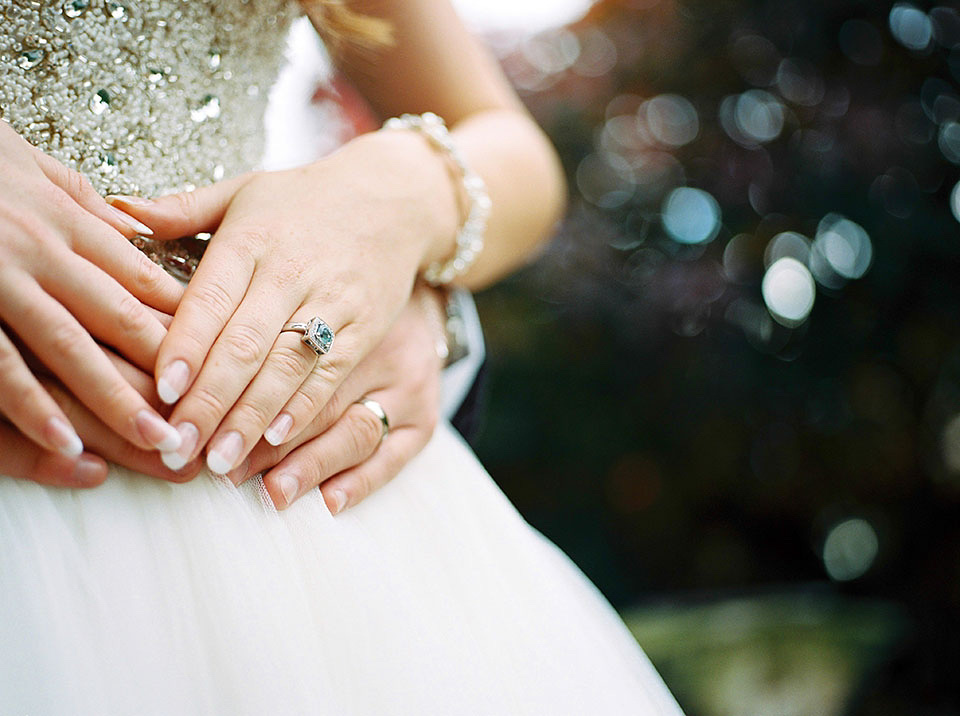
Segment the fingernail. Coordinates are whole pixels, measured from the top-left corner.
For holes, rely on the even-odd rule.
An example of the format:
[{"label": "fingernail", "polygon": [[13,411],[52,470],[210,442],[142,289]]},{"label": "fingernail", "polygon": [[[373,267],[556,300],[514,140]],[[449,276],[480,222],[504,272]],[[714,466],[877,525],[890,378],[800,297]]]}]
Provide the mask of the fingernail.
[{"label": "fingernail", "polygon": [[285,501],[285,506],[289,506],[296,498],[299,488],[299,482],[294,476],[287,474],[283,474],[278,478],[277,482]]},{"label": "fingernail", "polygon": [[174,471],[179,471],[187,464],[199,438],[199,431],[192,423],[184,422],[177,426],[177,430],[181,438],[181,443],[180,448],[176,451],[161,452],[161,459],[165,466]]},{"label": "fingernail", "polygon": [[333,515],[339,514],[343,509],[346,503],[346,495],[343,490],[338,489],[333,491],[332,496],[334,503]]},{"label": "fingernail", "polygon": [[293,419],[291,415],[284,412],[277,416],[272,422],[265,432],[264,437],[267,442],[273,446],[277,446],[281,444],[287,436],[293,424]]},{"label": "fingernail", "polygon": [[153,202],[150,200],[145,198],[127,195],[112,195],[112,194],[105,197],[106,202],[111,205],[120,204],[125,204],[131,206],[137,206],[141,207],[150,206]]},{"label": "fingernail", "polygon": [[82,455],[79,460],[75,463],[73,471],[73,476],[76,481],[80,483],[86,483],[99,482],[103,476],[104,464],[102,460],[90,455]]},{"label": "fingernail", "polygon": [[189,378],[189,367],[184,360],[176,360],[166,367],[157,382],[157,391],[160,398],[165,404],[172,404],[178,401],[186,389]]},{"label": "fingernail", "polygon": [[207,452],[207,466],[214,474],[225,475],[232,469],[239,458],[243,447],[243,440],[241,434],[236,431],[230,431],[218,439],[213,447]]},{"label": "fingernail", "polygon": [[117,219],[137,233],[146,236],[152,236],[154,232],[144,224],[128,214],[113,206],[109,206],[111,211]]},{"label": "fingernail", "polygon": [[48,438],[51,442],[62,455],[69,457],[77,457],[81,455],[83,451],[83,443],[72,427],[65,420],[58,416],[53,416],[47,422],[46,430]]},{"label": "fingernail", "polygon": [[182,439],[178,431],[157,415],[146,408],[136,414],[136,424],[142,435],[147,442],[162,452],[176,451],[181,447]]}]

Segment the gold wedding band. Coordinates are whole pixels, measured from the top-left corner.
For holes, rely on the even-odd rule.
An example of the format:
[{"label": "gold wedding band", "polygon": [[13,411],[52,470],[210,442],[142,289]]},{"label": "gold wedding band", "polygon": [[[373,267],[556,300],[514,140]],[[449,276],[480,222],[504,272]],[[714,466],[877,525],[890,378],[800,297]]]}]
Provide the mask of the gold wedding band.
[{"label": "gold wedding band", "polygon": [[381,404],[377,401],[367,397],[364,397],[355,402],[363,406],[369,410],[380,420],[382,429],[379,443],[382,443],[383,439],[389,434],[390,428],[389,420]]}]

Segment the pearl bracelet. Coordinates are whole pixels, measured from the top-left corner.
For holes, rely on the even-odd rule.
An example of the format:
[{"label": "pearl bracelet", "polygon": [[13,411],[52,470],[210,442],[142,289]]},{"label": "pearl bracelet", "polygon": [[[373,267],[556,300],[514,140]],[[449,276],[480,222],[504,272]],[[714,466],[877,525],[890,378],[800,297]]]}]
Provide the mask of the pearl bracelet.
[{"label": "pearl bracelet", "polygon": [[436,148],[450,158],[460,172],[462,184],[469,202],[466,218],[456,235],[456,247],[453,257],[443,262],[434,262],[424,270],[424,279],[430,284],[436,286],[449,284],[453,279],[465,273],[473,263],[483,248],[486,225],[491,208],[491,202],[484,180],[470,169],[451,137],[443,119],[430,111],[420,115],[406,114],[386,120],[383,129],[407,129],[419,132]]}]

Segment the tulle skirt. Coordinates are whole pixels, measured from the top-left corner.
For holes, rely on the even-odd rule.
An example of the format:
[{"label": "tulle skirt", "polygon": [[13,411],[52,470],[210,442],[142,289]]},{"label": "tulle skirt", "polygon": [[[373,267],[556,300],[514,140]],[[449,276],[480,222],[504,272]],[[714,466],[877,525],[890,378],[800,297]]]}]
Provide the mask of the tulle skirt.
[{"label": "tulle skirt", "polygon": [[392,482],[357,507],[333,518],[316,491],[278,514],[256,480],[239,488],[205,474],[185,485],[173,485],[114,468],[106,485],[86,492],[51,488],[0,477],[0,714],[354,714],[627,715],[680,714],[679,708],[616,614],[569,560],[522,520],[470,452],[447,426],[441,426],[427,448]]}]

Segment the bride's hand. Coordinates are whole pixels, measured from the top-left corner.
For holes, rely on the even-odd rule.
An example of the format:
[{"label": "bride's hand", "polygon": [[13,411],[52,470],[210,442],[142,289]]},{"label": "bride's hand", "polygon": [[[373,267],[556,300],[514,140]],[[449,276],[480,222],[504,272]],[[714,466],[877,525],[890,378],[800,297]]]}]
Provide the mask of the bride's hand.
[{"label": "bride's hand", "polygon": [[[264,470],[264,485],[279,510],[318,485],[329,509],[334,514],[352,506],[394,477],[424,446],[432,434],[437,421],[441,361],[436,350],[437,341],[442,339],[442,311],[435,290],[420,286],[382,343],[353,370],[318,416],[289,442],[277,448],[261,441],[243,463],[228,476],[237,484]],[[178,483],[192,478],[202,469],[199,459],[183,465],[179,456],[172,469],[161,462],[157,453],[139,450],[113,432],[52,379],[44,378],[42,383],[77,427],[89,451],[75,459],[42,450],[0,419],[0,473],[46,484],[70,487],[90,487],[100,484],[108,474],[105,460],[159,478]],[[153,378],[115,356],[109,356],[127,381],[147,397],[153,393]],[[390,431],[381,443],[382,423],[369,409],[355,402],[363,396],[378,401],[390,419]]]},{"label": "bride's hand", "polygon": [[103,340],[142,368],[152,366],[155,347],[165,330],[144,304],[172,312],[183,293],[180,285],[148,260],[125,239],[148,229],[105,203],[82,177],[28,144],[5,123],[0,121],[0,308],[0,410],[21,432],[47,450],[76,458],[82,451],[82,443],[69,420],[27,366],[13,339],[18,339],[94,413],[121,436],[142,449],[169,448],[179,442],[179,436],[120,374],[94,341]]},{"label": "bride's hand", "polygon": [[[297,435],[320,413],[344,378],[378,344],[407,301],[418,270],[451,247],[458,220],[456,197],[444,163],[421,137],[407,132],[382,132],[358,138],[330,157],[300,169],[249,175],[191,192],[149,201],[116,196],[110,200],[152,227],[159,239],[216,230],[157,356],[157,391],[166,402],[178,402],[170,420],[179,430],[192,459],[207,445],[207,463],[213,472],[225,473],[239,466],[262,436],[277,446]],[[318,358],[296,332],[281,332],[287,322],[307,322],[314,316],[322,318],[337,334],[331,352]],[[425,195],[416,176],[448,190]]]},{"label": "bride's hand", "polygon": [[[161,460],[158,451],[140,449],[118,435],[93,414],[56,380],[47,375],[41,375],[39,379],[43,387],[76,428],[85,448],[81,455],[74,457],[47,451],[26,438],[16,428],[4,422],[0,414],[0,474],[54,486],[77,488],[95,487],[103,482],[108,472],[108,462],[126,467],[137,472],[172,482],[185,482],[196,476],[202,468],[201,462],[196,460],[176,471],[170,470]],[[114,354],[108,355],[125,379],[147,400],[158,407],[152,376],[137,369]]]},{"label": "bride's hand", "polygon": [[[443,309],[435,290],[420,285],[387,336],[346,378],[318,416],[287,443],[276,447],[262,441],[229,477],[237,483],[263,471],[264,485],[278,509],[283,509],[308,491],[318,486],[329,509],[334,514],[355,505],[394,477],[428,443],[439,418],[439,396],[442,361],[437,352],[437,341],[442,339]],[[384,437],[382,421],[368,408],[357,402],[362,398],[368,398],[380,404],[389,421],[389,431]]]}]

